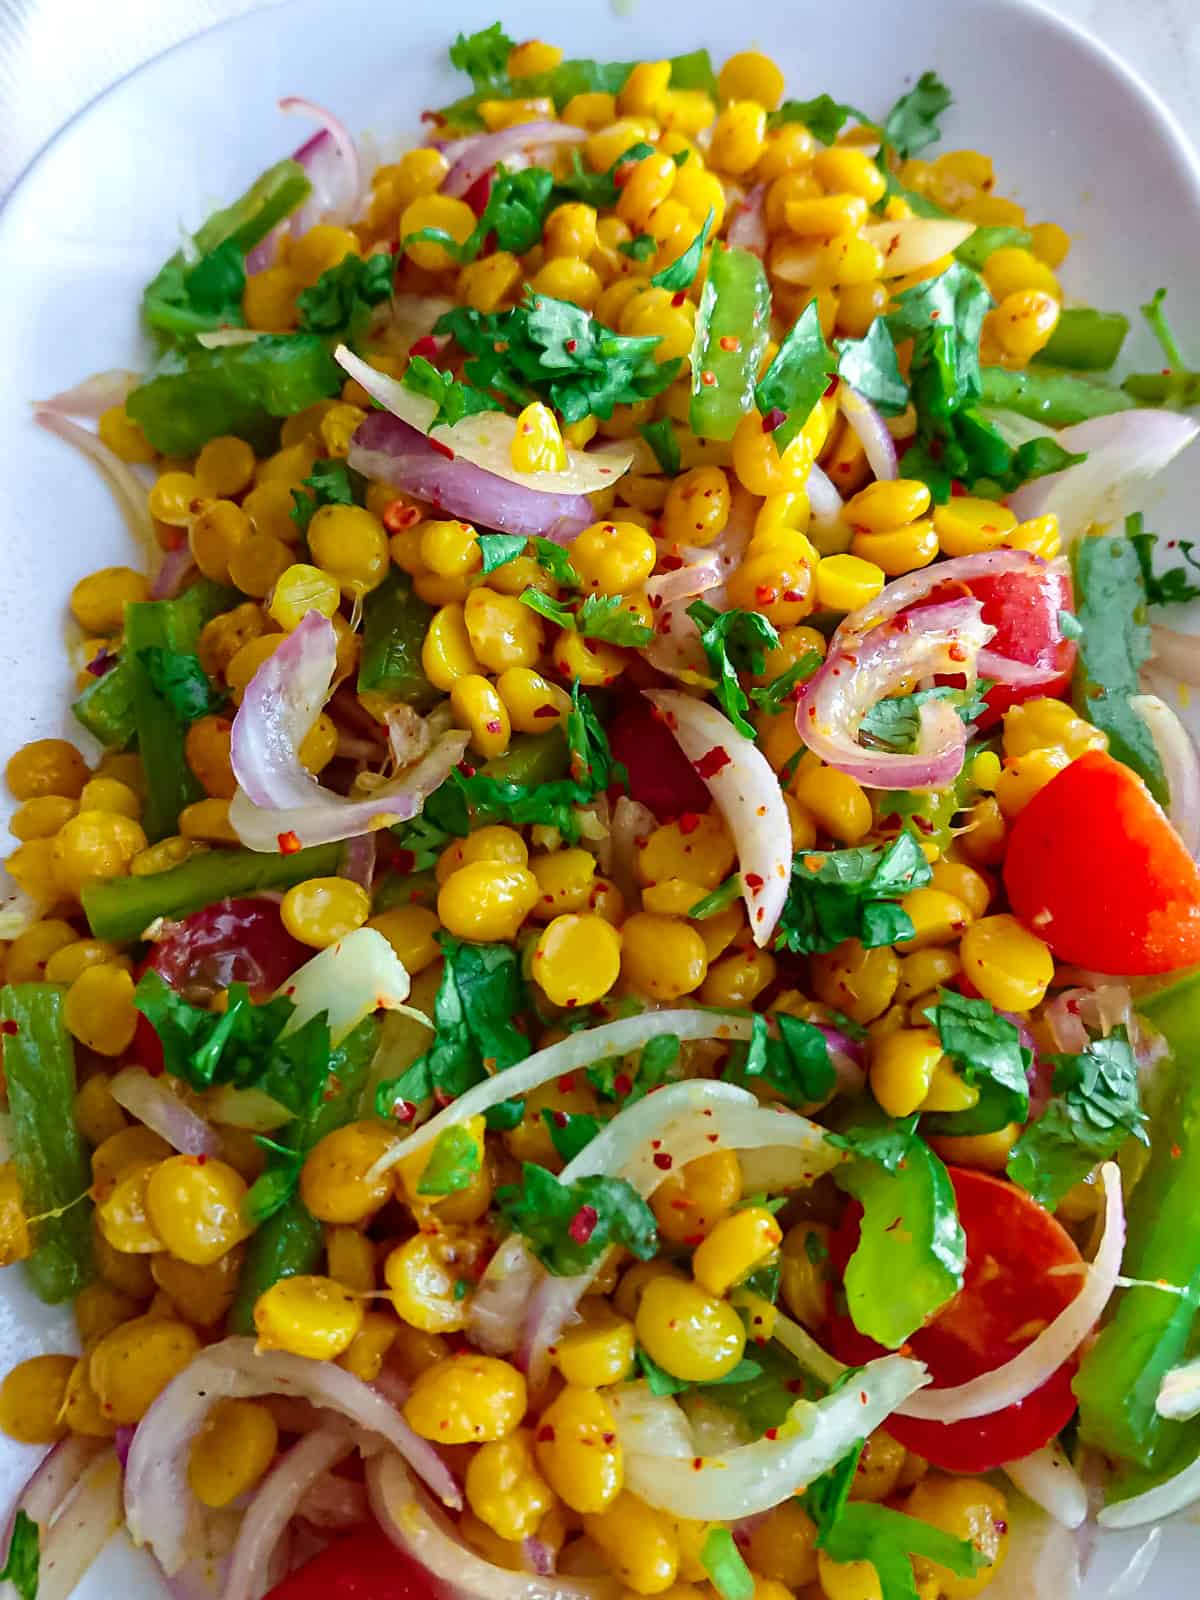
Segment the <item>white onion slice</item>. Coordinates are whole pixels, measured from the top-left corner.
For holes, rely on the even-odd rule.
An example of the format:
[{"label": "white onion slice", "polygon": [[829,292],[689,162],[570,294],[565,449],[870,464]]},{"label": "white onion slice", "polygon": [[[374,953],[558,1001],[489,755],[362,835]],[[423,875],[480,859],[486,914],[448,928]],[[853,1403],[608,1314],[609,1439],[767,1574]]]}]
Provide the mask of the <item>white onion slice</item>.
[{"label": "white onion slice", "polygon": [[1056,1439],[1045,1446],[1020,1460],[1004,1464],[1003,1470],[1017,1487],[1032,1501],[1044,1509],[1053,1519],[1064,1527],[1073,1530],[1084,1524],[1088,1514],[1088,1490]]},{"label": "white onion slice", "polygon": [[1011,1361],[963,1384],[915,1396],[899,1407],[900,1414],[946,1424],[992,1414],[1020,1401],[1042,1386],[1076,1351],[1098,1321],[1116,1287],[1125,1240],[1125,1221],[1119,1169],[1109,1161],[1100,1170],[1105,1192],[1105,1222],[1103,1239],[1095,1258],[1086,1271],[1079,1294]]},{"label": "white onion slice", "polygon": [[1130,698],[1130,707],[1143,721],[1149,730],[1162,765],[1169,795],[1168,816],[1189,853],[1194,857],[1200,849],[1200,757],[1191,736],[1176,713],[1157,695],[1141,695]]},{"label": "white onion slice", "polygon": [[304,1437],[279,1458],[253,1495],[242,1521],[232,1553],[223,1600],[260,1600],[266,1589],[266,1576],[272,1555],[308,1490],[353,1448],[353,1442],[343,1428],[324,1426]]},{"label": "white onion slice", "polygon": [[1159,624],[1152,624],[1151,635],[1154,652],[1152,663],[1156,669],[1181,683],[1200,686],[1200,636],[1182,633]]},{"label": "white onion slice", "polygon": [[457,1508],[462,1502],[454,1479],[431,1445],[417,1436],[400,1415],[381,1395],[336,1365],[279,1352],[257,1355],[253,1339],[232,1337],[204,1350],[161,1392],[137,1428],[128,1459],[125,1484],[126,1523],[135,1543],[150,1545],[168,1577],[185,1565],[189,1551],[189,1530],[197,1504],[188,1486],[187,1471],[191,1443],[213,1404],[220,1399],[275,1395],[305,1398],[392,1443],[447,1505]]},{"label": "white onion slice", "polygon": [[639,1381],[622,1385],[609,1392],[607,1398],[617,1420],[619,1437],[624,1450],[640,1455],[690,1461],[696,1454],[692,1431],[687,1417],[674,1397],[654,1395],[646,1383]]},{"label": "white onion slice", "polygon": [[1065,545],[1069,544],[1095,526],[1108,525],[1137,507],[1145,484],[1164,470],[1171,460],[1200,434],[1200,423],[1176,412],[1148,409],[1137,409],[1090,419],[1057,431],[1056,440],[1071,453],[1086,452],[1086,461],[1026,483],[1009,498],[1010,509],[1023,521],[1051,513],[1057,514]]},{"label": "white onion slice", "polygon": [[882,277],[887,278],[900,277],[932,265],[951,255],[975,230],[975,224],[956,219],[934,219],[914,217],[868,224],[861,231],[862,235],[879,250],[883,258]]},{"label": "white onion slice", "polygon": [[363,1019],[378,1010],[403,1010],[430,1025],[424,1015],[404,1006],[411,989],[411,978],[390,943],[377,929],[365,927],[354,930],[313,957],[286,980],[279,992],[291,999],[295,1008],[283,1032],[291,1034],[321,1012],[328,1015],[332,1045],[337,1046]]},{"label": "white onion slice", "polygon": [[138,1065],[124,1067],[113,1079],[110,1088],[113,1099],[134,1117],[157,1133],[178,1152],[193,1155],[217,1155],[222,1147],[219,1136],[206,1120],[171,1091],[163,1077],[155,1077]]},{"label": "white onion slice", "polygon": [[340,840],[417,816],[426,797],[443,782],[465,753],[469,735],[458,731],[446,734],[422,761],[362,799],[349,799],[324,788],[299,760],[299,747],[322,708],[336,669],[336,636],[330,621],[312,610],[252,678],[233,723],[230,757],[239,787],[230,808],[230,819],[242,842],[258,852],[278,853],[281,839],[293,834],[298,846]]},{"label": "white onion slice", "polygon": [[419,1487],[400,1457],[388,1451],[367,1462],[368,1493],[376,1518],[388,1537],[431,1576],[431,1589],[459,1600],[615,1600],[620,1588],[615,1579],[544,1576],[498,1568],[467,1546]]},{"label": "white onion slice", "polygon": [[944,699],[924,701],[919,711],[920,731],[916,751],[910,754],[865,749],[858,741],[858,729],[867,712],[906,681],[942,673],[962,674],[973,682],[978,654],[996,630],[982,621],[980,602],[971,598],[931,605],[904,619],[888,619],[861,636],[835,631],[825,662],[801,688],[796,703],[796,730],[805,744],[827,763],[872,788],[925,790],[947,787],[961,772],[966,744],[966,729],[953,704]]},{"label": "white onion slice", "polygon": [[466,141],[441,186],[441,192],[452,197],[463,197],[478,180],[499,163],[506,162],[515,154],[540,146],[548,147],[586,141],[586,129],[559,122],[535,121],[516,125]]},{"label": "white onion slice", "polygon": [[747,250],[761,258],[765,256],[769,240],[764,211],[766,184],[758,184],[749,190],[737,203],[732,210],[726,236],[729,246]]},{"label": "white onion slice", "polygon": [[69,389],[55,394],[46,400],[35,403],[35,410],[69,416],[79,416],[96,420],[111,407],[122,405],[130,393],[142,380],[138,373],[125,369],[112,369],[94,375]]},{"label": "white onion slice", "polygon": [[298,150],[295,158],[305,169],[313,186],[313,193],[291,220],[292,237],[299,237],[320,220],[342,225],[354,219],[361,204],[363,188],[361,166],[355,141],[343,123],[328,110],[307,99],[291,96],[279,100],[279,109],[285,113],[297,113],[313,118],[323,130]]},{"label": "white onion slice", "polygon": [[754,741],[741,735],[725,715],[711,704],[671,690],[645,690],[645,697],[654,705],[706,786],[728,825],[736,847],[743,895],[755,944],[765,948],[774,932],[789,891],[792,854],[791,827],[778,778]]},{"label": "white onion slice", "polygon": [[682,1040],[715,1039],[726,1041],[749,1039],[753,1024],[750,1016],[686,1009],[668,1009],[644,1013],[579,1031],[539,1051],[473,1087],[409,1135],[399,1140],[376,1163],[368,1176],[373,1180],[439,1137],[447,1128],[461,1124],[508,1098],[522,1097],[549,1080],[580,1069],[611,1056],[631,1054],[660,1034],[674,1034]]},{"label": "white onion slice", "polygon": [[[121,1470],[114,1451],[109,1449],[91,1461],[40,1543],[37,1592],[38,1600],[68,1600],[93,1562],[104,1548],[122,1521]],[[10,1581],[4,1586],[15,1599],[16,1592]]]},{"label": "white onion slice", "polygon": [[35,406],[34,419],[37,424],[74,446],[93,461],[108,480],[127,526],[136,539],[149,550],[157,549],[149,508],[147,488],[128,463],[123,461],[101,441],[98,435],[56,412]]},{"label": "white onion slice", "polygon": [[846,382],[841,381],[837,391],[838,405],[854,433],[862,444],[867,462],[876,479],[882,481],[895,480],[899,475],[898,459],[894,441],[880,412]]},{"label": "white onion slice", "polygon": [[762,1439],[718,1455],[686,1459],[626,1452],[626,1486],[652,1506],[689,1519],[731,1521],[773,1508],[837,1464],[858,1441],[885,1422],[903,1401],[930,1381],[924,1365],[896,1354],[869,1362],[851,1381],[817,1401],[796,1400],[774,1439]]},{"label": "white onion slice", "polygon": [[814,464],[809,473],[806,486],[810,507],[810,529],[819,536],[828,537],[844,533],[845,525],[843,517],[844,503],[841,495],[832,481],[819,465]]},{"label": "white onion slice", "polygon": [[430,428],[437,411],[437,403],[405,387],[403,383],[375,369],[342,345],[334,352],[336,361],[389,413],[409,425],[445,451],[521,488],[560,496],[590,494],[611,486],[627,471],[635,453],[624,444],[589,452],[566,449],[567,466],[564,472],[521,472],[512,465],[511,448],[516,435],[517,419],[499,411],[477,413],[452,426]]}]

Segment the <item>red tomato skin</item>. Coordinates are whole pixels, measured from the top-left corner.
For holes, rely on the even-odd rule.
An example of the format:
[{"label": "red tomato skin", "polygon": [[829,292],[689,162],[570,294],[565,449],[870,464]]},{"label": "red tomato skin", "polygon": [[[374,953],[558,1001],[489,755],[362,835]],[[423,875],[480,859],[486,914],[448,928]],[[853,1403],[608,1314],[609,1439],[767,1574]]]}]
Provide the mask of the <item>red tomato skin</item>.
[{"label": "red tomato skin", "polygon": [[296,1570],[270,1591],[267,1600],[442,1600],[447,1592],[425,1571],[398,1549],[378,1527],[343,1536]]},{"label": "red tomato skin", "polygon": [[[935,1389],[956,1386],[1006,1363],[1029,1341],[1013,1336],[1032,1322],[1041,1325],[1053,1319],[1077,1294],[1082,1280],[1074,1274],[1047,1275],[1047,1268],[1080,1263],[1079,1250],[1061,1225],[1013,1184],[967,1168],[948,1168],[967,1241],[967,1261],[962,1292],[909,1340],[905,1351],[930,1367]],[[988,1416],[947,1424],[894,1416],[887,1421],[887,1432],[943,1470],[974,1473],[988,1471],[1042,1447],[1064,1427],[1077,1406],[1070,1387],[1076,1364],[1073,1360],[1060,1367],[1045,1384],[1017,1404]],[[830,1322],[830,1342],[838,1358],[857,1365],[883,1353],[880,1347],[859,1333],[848,1316],[841,1313]],[[842,1272],[857,1243],[859,1210],[852,1204],[831,1244],[832,1263]]]},{"label": "red tomato skin", "polygon": [[614,718],[608,730],[612,754],[628,771],[630,796],[648,807],[660,821],[689,812],[706,812],[712,804],[708,789],[682,751],[670,730],[647,702],[639,698],[628,702]]},{"label": "red tomato skin", "polygon": [[1168,972],[1200,962],[1200,871],[1158,805],[1134,773],[1103,751],[1091,751],[1073,762],[1032,798],[1011,827],[1003,872],[1012,911],[1063,960],[1109,974],[1136,975]]},{"label": "red tomato skin", "polygon": [[[162,939],[153,944],[137,974],[155,970],[171,986],[196,1003],[210,999],[213,994],[237,980],[248,984],[254,1001],[268,999],[290,974],[311,957],[312,952],[289,935],[282,923],[278,902],[267,898],[243,897],[219,901],[183,919]],[[139,1062],[155,1075],[162,1070],[162,1052],[158,1037],[148,1020],[139,1013],[133,1052]]]}]

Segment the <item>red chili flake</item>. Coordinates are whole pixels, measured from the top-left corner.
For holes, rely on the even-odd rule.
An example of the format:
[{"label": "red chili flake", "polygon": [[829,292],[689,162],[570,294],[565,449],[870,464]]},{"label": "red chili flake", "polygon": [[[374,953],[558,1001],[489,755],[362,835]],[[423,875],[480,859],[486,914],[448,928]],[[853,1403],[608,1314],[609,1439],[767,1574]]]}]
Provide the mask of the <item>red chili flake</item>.
[{"label": "red chili flake", "polygon": [[657,1138],[651,1140],[651,1148],[656,1151],[662,1148],[662,1140]]},{"label": "red chili flake", "polygon": [[869,1403],[869,1395],[864,1391],[859,1391],[859,1398],[860,1402],[865,1408]]},{"label": "red chili flake", "polygon": [[438,343],[431,334],[426,334],[415,341],[410,350],[410,355],[417,356],[432,360],[439,354]]},{"label": "red chili flake", "polygon": [[715,1144],[719,1143],[720,1135],[714,1133],[706,1135],[706,1141]]},{"label": "red chili flake", "polygon": [[1007,1521],[1001,1520],[995,1520],[994,1525],[995,1531],[1002,1537],[1007,1533],[1008,1529]]},{"label": "red chili flake", "polygon": [[741,350],[741,341],[737,336],[727,335],[719,338],[719,344],[721,349],[728,352],[736,352]]},{"label": "red chili flake", "polygon": [[724,747],[716,746],[711,749],[693,764],[699,776],[705,780],[713,777],[731,763],[732,759]]},{"label": "red chili flake", "polygon": [[783,601],[791,603],[800,603],[805,599],[805,595],[801,592],[794,589],[786,589],[783,593]]},{"label": "red chili flake", "polygon": [[774,1427],[767,1429],[764,1436],[769,1440],[775,1440],[778,1436],[778,1429]]},{"label": "red chili flake", "polygon": [[690,1248],[697,1248],[703,1241],[704,1235],[699,1233],[686,1237],[683,1241],[684,1245]]},{"label": "red chili flake", "polygon": [[679,828],[682,835],[690,835],[698,828],[700,820],[699,814],[692,812],[683,812],[679,819]]},{"label": "red chili flake", "polygon": [[288,830],[277,835],[277,845],[281,854],[288,855],[299,852],[302,847],[299,839],[294,831]]},{"label": "red chili flake", "polygon": [[537,1442],[553,1442],[555,1439],[555,1431],[553,1425],[543,1425],[538,1429],[537,1438]]},{"label": "red chili flake", "polygon": [[789,1393],[798,1394],[803,1394],[805,1390],[804,1380],[794,1379],[785,1381],[785,1387]]},{"label": "red chili flake", "polygon": [[698,1471],[703,1469],[703,1458],[698,1456],[693,1458],[692,1463],[693,1470]]},{"label": "red chili flake", "polygon": [[671,302],[672,306],[677,308],[683,305],[687,297],[685,290],[680,290],[673,294]]},{"label": "red chili flake", "polygon": [[746,886],[755,892],[759,891],[763,886],[765,881],[762,876],[756,873],[748,872],[743,875],[743,880]]},{"label": "red chili flake", "polygon": [[832,395],[835,391],[839,381],[838,376],[835,372],[830,378],[828,383],[823,393],[823,398]]},{"label": "red chili flake", "polygon": [[466,778],[474,777],[476,769],[467,762],[464,761],[459,763],[457,770]]},{"label": "red chili flake", "polygon": [[443,443],[428,437],[428,443],[440,454],[450,460],[455,460],[455,452]]},{"label": "red chili flake", "polygon": [[15,1036],[19,1031],[18,1025],[15,1020],[7,1019],[0,1023],[0,1034],[8,1036]]},{"label": "red chili flake", "polygon": [[400,1100],[393,1106],[393,1114],[396,1120],[402,1123],[408,1123],[414,1119],[417,1108],[415,1104],[406,1100]]},{"label": "red chili flake", "polygon": [[575,1086],[575,1078],[573,1073],[568,1073],[559,1077],[557,1087],[559,1092],[565,1094],[572,1092]]},{"label": "red chili flake", "polygon": [[202,1167],[206,1164],[207,1158],[206,1154],[200,1153],[195,1158],[195,1163],[197,1166]]},{"label": "red chili flake", "polygon": [[433,1093],[433,1099],[435,1104],[441,1109],[449,1105],[452,1101],[453,1097],[441,1089],[435,1089]]},{"label": "red chili flake", "polygon": [[762,417],[762,432],[767,433],[773,432],[786,421],[786,413],[782,408],[773,407]]},{"label": "red chili flake", "polygon": [[585,1205],[579,1208],[568,1227],[568,1233],[573,1242],[580,1245],[587,1244],[598,1222],[598,1212],[593,1206]]},{"label": "red chili flake", "polygon": [[1181,1146],[1176,1143],[1173,1143],[1170,1150],[1171,1157],[1173,1160],[1177,1160],[1181,1158],[1182,1154]]},{"label": "red chili flake", "polygon": [[709,370],[703,370],[700,376],[702,385],[706,387],[711,387],[716,386],[717,382],[716,374]]},{"label": "red chili flake", "polygon": [[556,719],[559,714],[554,704],[546,703],[534,709],[532,715],[535,720],[550,719]]},{"label": "red chili flake", "polygon": [[627,1074],[621,1073],[616,1076],[613,1086],[615,1094],[619,1097],[625,1097],[631,1092],[633,1085],[631,1077]]},{"label": "red chili flake", "polygon": [[566,342],[565,347],[568,353],[575,353],[578,348],[578,341],[573,338]]},{"label": "red chili flake", "polygon": [[755,592],[756,599],[760,605],[774,604],[777,598],[777,590],[771,585],[758,585]]},{"label": "red chili flake", "polygon": [[663,1171],[670,1171],[673,1165],[673,1157],[667,1151],[660,1151],[653,1156],[653,1162],[656,1168]]},{"label": "red chili flake", "polygon": [[616,1436],[614,1432],[607,1431],[602,1434],[602,1441],[605,1446],[610,1446],[615,1442]]}]

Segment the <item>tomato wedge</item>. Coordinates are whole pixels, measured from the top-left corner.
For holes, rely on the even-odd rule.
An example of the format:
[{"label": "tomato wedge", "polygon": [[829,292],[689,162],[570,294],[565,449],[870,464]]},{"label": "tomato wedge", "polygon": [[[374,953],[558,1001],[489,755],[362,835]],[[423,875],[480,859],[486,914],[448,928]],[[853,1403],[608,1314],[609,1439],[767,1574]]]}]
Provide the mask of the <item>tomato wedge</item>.
[{"label": "tomato wedge", "polygon": [[1102,751],[1087,752],[1051,780],[1020,813],[1010,833],[1003,875],[1013,912],[1063,960],[1106,973],[1129,975],[1167,972],[1200,962],[1200,871],[1160,808],[1135,773]]},{"label": "tomato wedge", "polygon": [[409,1559],[378,1527],[352,1533],[339,1539],[288,1576],[269,1592],[268,1600],[438,1600],[446,1593],[425,1570]]},{"label": "tomato wedge", "polygon": [[684,755],[671,731],[640,696],[625,705],[614,718],[608,730],[612,756],[628,770],[630,796],[648,807],[660,821],[689,812],[701,812],[709,810],[711,799],[707,787]]},{"label": "tomato wedge", "polygon": [[[162,939],[153,944],[137,975],[153,970],[194,1004],[206,1002],[219,990],[239,981],[249,985],[254,1000],[267,999],[313,952],[293,938],[284,927],[277,902],[267,898],[247,897],[218,901],[181,921]],[[135,1058],[153,1072],[162,1071],[162,1053],[156,1033],[146,1018],[139,1014],[134,1043]]]},{"label": "tomato wedge", "polygon": [[[1051,1274],[1050,1268],[1080,1265],[1080,1253],[1062,1226],[1019,1188],[994,1176],[952,1166],[949,1171],[968,1246],[963,1290],[908,1342],[913,1356],[928,1365],[935,1389],[957,1386],[1007,1363],[1076,1296],[1083,1280],[1073,1273]],[[1061,1366],[1044,1385],[1018,1403],[988,1416],[946,1424],[896,1416],[888,1420],[887,1429],[898,1441],[946,1471],[982,1473],[1041,1448],[1064,1427],[1077,1406],[1071,1389],[1075,1360]],[[884,1352],[859,1333],[847,1315],[835,1315],[830,1326],[831,1345],[840,1359],[857,1365]],[[857,1244],[859,1208],[852,1206],[832,1243],[831,1256],[840,1272]]]}]

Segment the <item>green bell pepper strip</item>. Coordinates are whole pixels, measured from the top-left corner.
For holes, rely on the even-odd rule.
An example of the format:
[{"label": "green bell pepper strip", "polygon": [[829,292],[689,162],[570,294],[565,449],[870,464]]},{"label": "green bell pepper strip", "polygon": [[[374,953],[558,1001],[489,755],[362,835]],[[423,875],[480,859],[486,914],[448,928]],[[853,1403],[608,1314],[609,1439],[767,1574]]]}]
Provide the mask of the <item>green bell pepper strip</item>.
[{"label": "green bell pepper strip", "polygon": [[[259,1296],[282,1278],[313,1272],[319,1264],[324,1247],[322,1226],[305,1207],[298,1193],[293,1195],[286,1204],[255,1231],[249,1243],[229,1321],[230,1332],[254,1334],[253,1310]],[[362,1109],[363,1093],[378,1043],[380,1026],[373,1016],[361,1022],[331,1054],[329,1072],[334,1092],[311,1113],[288,1124],[276,1137],[302,1153],[311,1150],[323,1138],[356,1118]]]},{"label": "green bell pepper strip", "polygon": [[1115,1312],[1083,1359],[1073,1387],[1080,1403],[1080,1437],[1106,1453],[1154,1470],[1173,1464],[1189,1426],[1160,1417],[1155,1409],[1159,1386],[1167,1371],[1187,1358],[1200,1297],[1200,1231],[1195,1210],[1200,1187],[1200,1074],[1195,1071],[1195,1056],[1200,1044],[1200,973],[1195,973],[1138,1002],[1138,1010],[1167,1039],[1173,1058],[1171,1087],[1152,1122],[1150,1155],[1145,1169],[1130,1197],[1127,1210],[1128,1236],[1121,1269],[1127,1277],[1176,1286],[1180,1294],[1137,1285],[1119,1291]]},{"label": "green bell pepper strip", "polygon": [[364,601],[362,650],[357,683],[358,692],[375,694],[407,704],[424,715],[443,697],[426,676],[422,663],[422,646],[435,610],[413,592],[411,577],[395,568],[382,585],[369,594]]},{"label": "green bell pepper strip", "polygon": [[[517,79],[506,78],[474,91],[435,113],[440,119],[456,128],[470,130],[484,127],[476,107],[484,100],[523,98],[551,98],[559,111],[577,94],[591,92],[618,95],[635,66],[634,62],[601,62],[591,59],[568,59],[548,71]],[[717,97],[717,84],[708,49],[699,49],[670,59],[671,70],[669,85],[670,89],[703,90],[715,101]]]},{"label": "green bell pepper strip", "polygon": [[72,711],[81,725],[109,750],[125,750],[131,742],[136,732],[133,703],[133,668],[123,655],[114,665],[88,685],[72,705]]},{"label": "green bell pepper strip", "polygon": [[26,1214],[39,1220],[32,1224],[35,1249],[24,1265],[36,1294],[50,1304],[72,1299],[92,1280],[91,1203],[85,1198],[91,1182],[90,1163],[75,1118],[76,1077],[74,1043],[64,1023],[65,988],[57,984],[6,984],[0,991],[0,1017],[3,1021],[3,1065],[10,1107],[12,1149]]},{"label": "green bell pepper strip", "polygon": [[1122,390],[1140,404],[1150,406],[1167,406],[1186,408],[1200,404],[1200,373],[1188,369],[1173,372],[1132,374],[1123,381]]},{"label": "green bell pepper strip", "polygon": [[1067,373],[1035,370],[1009,371],[996,367],[983,367],[981,405],[1013,412],[1055,428],[1134,408],[1135,402],[1119,389]]},{"label": "green bell pepper strip", "polygon": [[310,878],[337,875],[343,845],[334,842],[280,855],[242,850],[212,850],[160,873],[92,881],[83,888],[83,906],[93,936],[119,942],[137,941],[157,918],[179,919],[216,901],[264,890],[283,890]]},{"label": "green bell pepper strip", "polygon": [[1052,337],[1034,359],[1037,363],[1079,371],[1097,371],[1110,369],[1118,357],[1129,328],[1129,320],[1123,313],[1102,311],[1091,308],[1067,308],[1062,311]]},{"label": "green bell pepper strip", "polygon": [[954,252],[955,257],[974,270],[981,271],[990,255],[1001,248],[1015,247],[1027,249],[1032,244],[1032,235],[1026,230],[1007,225],[978,226]]},{"label": "green bell pepper strip", "polygon": [[730,441],[742,417],[751,411],[760,362],[769,337],[770,290],[763,263],[749,251],[724,246],[714,243],[697,314],[692,352],[692,386],[689,413],[691,431],[699,438]]},{"label": "green bell pepper strip", "polygon": [[142,823],[151,842],[176,832],[179,814],[185,806],[203,797],[204,791],[185,760],[185,726],[155,689],[138,653],[153,647],[179,653],[195,654],[203,624],[237,601],[235,593],[203,580],[173,600],[140,602],[125,607],[125,661],[129,668],[132,711],[147,785]]}]

